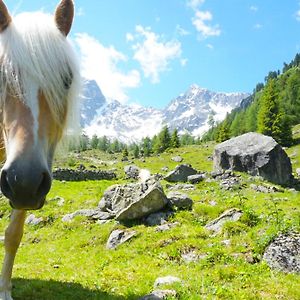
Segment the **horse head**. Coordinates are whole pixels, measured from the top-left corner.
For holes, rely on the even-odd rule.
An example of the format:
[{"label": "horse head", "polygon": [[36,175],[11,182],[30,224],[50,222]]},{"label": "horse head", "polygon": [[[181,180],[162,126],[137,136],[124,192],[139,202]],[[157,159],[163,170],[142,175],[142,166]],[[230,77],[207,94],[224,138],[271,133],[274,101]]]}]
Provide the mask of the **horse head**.
[{"label": "horse head", "polygon": [[76,89],[79,79],[77,65],[71,48],[66,38],[71,28],[74,12],[73,0],[62,0],[56,9],[54,17],[40,13],[33,14],[25,13],[12,18],[4,3],[0,0],[0,116],[2,143],[5,161],[1,173],[0,183],[2,192],[9,200],[11,206],[16,209],[24,210],[41,208],[44,204],[46,196],[50,189],[52,181],[51,168],[55,148],[66,130],[75,102]]}]

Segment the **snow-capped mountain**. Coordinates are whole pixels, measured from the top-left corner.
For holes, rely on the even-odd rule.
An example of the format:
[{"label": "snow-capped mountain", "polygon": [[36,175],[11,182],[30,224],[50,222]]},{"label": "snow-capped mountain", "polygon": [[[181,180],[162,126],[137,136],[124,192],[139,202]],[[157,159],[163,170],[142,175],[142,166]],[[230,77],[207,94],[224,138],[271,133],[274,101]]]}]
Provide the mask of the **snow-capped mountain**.
[{"label": "snow-capped mountain", "polygon": [[209,118],[215,122],[220,122],[225,118],[227,113],[231,112],[233,108],[237,107],[241,102],[244,99],[249,96],[249,94],[243,93],[230,93],[214,92],[200,87],[196,85],[192,85],[187,92],[174,99],[166,108],[163,112],[164,114],[164,123],[168,124],[170,129],[178,128],[179,132],[187,131],[193,135],[198,136],[202,134],[209,129]]},{"label": "snow-capped mountain", "polygon": [[81,112],[81,126],[84,128],[89,125],[92,120],[96,117],[98,111],[106,104],[106,100],[101,90],[97,84],[96,81],[92,80],[87,80],[84,82],[83,91],[83,95],[81,99],[82,103],[81,108],[80,114]]},{"label": "snow-capped mountain", "polygon": [[92,81],[87,83],[81,112],[83,129],[86,134],[91,137],[95,134],[99,136],[106,136],[111,139],[117,139],[125,143],[136,142],[147,136],[151,137],[158,133],[165,124],[172,130],[176,127],[180,133],[187,132],[195,136],[202,135],[205,131],[209,129],[209,121],[219,122],[225,118],[226,114],[239,105],[243,99],[250,95],[246,93],[223,93],[213,92],[195,85],[190,86],[189,90],[172,101],[165,109],[161,110],[143,107],[139,105],[126,105],[122,104],[117,101],[107,102],[102,94],[100,89],[95,86],[96,82]]},{"label": "snow-capped mountain", "polygon": [[153,135],[161,130],[163,117],[162,112],[153,108],[147,108],[137,105],[123,105],[116,100],[103,106],[96,116],[88,126],[84,127],[84,132],[90,137],[95,134],[99,136],[104,136],[104,135],[110,139],[117,139],[122,142],[129,143],[139,141],[144,137]]}]

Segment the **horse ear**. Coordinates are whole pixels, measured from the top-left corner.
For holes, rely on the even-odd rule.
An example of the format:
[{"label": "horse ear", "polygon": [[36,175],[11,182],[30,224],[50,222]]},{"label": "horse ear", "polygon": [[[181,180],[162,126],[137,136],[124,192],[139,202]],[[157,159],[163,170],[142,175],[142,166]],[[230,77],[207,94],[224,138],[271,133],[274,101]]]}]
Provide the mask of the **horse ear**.
[{"label": "horse ear", "polygon": [[8,26],[11,21],[12,20],[10,15],[6,6],[2,0],[0,0],[0,32],[3,32]]},{"label": "horse ear", "polygon": [[74,4],[72,0],[61,0],[61,1],[57,8],[56,9],[55,14],[55,18],[56,24],[59,30],[66,36],[67,36],[71,29],[72,24],[74,15]]}]

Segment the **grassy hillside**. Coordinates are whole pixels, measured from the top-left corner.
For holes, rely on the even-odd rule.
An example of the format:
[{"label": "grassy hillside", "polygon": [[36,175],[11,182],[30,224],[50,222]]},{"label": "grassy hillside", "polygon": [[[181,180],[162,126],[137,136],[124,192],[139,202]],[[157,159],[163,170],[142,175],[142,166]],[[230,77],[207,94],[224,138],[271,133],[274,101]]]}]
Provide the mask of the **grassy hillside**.
[{"label": "grassy hillside", "polygon": [[[42,210],[33,213],[38,217],[43,217],[44,221],[41,225],[26,225],[24,236],[15,264],[13,296],[15,300],[60,300],[71,299],[82,300],[97,299],[106,300],[137,299],[151,292],[156,278],[168,275],[176,276],[183,280],[183,284],[168,286],[176,290],[180,299],[300,299],[300,276],[295,274],[286,274],[272,270],[260,259],[265,248],[278,232],[292,229],[300,231],[299,193],[282,187],[280,192],[265,194],[253,190],[249,185],[254,184],[271,185],[241,174],[241,185],[233,191],[224,191],[217,182],[202,182],[196,185],[196,190],[186,192],[194,201],[193,211],[177,211],[170,221],[177,221],[181,225],[164,232],[156,232],[155,227],[150,227],[138,222],[129,226],[139,233],[135,238],[113,250],[107,250],[105,246],[111,230],[126,227],[114,221],[102,225],[79,216],[69,223],[61,222],[62,217],[79,209],[96,207],[106,188],[113,184],[125,181],[123,169],[128,162],[121,162],[120,157],[93,151],[87,151],[56,159],[56,166],[83,164],[88,167],[92,165],[105,169],[116,169],[120,179],[114,181],[54,182],[46,204]],[[158,157],[132,160],[134,164],[148,169],[153,173],[162,173],[161,168],[166,166],[171,170],[177,165],[170,158],[176,155],[182,156],[184,161],[200,171],[212,171],[211,157],[214,143],[204,145],[181,148],[171,153],[165,153]],[[209,221],[217,217],[225,210],[234,207],[242,209],[244,214],[240,222],[227,222],[221,235],[214,236],[203,227]],[[1,198],[1,212],[0,226],[3,233],[8,223],[10,210],[5,199]],[[300,167],[300,147],[296,146],[288,150],[296,167]],[[183,260],[182,255],[191,251],[199,255],[199,261],[188,263]],[[161,181],[167,194],[166,182]],[[2,259],[4,249],[0,250]]]}]

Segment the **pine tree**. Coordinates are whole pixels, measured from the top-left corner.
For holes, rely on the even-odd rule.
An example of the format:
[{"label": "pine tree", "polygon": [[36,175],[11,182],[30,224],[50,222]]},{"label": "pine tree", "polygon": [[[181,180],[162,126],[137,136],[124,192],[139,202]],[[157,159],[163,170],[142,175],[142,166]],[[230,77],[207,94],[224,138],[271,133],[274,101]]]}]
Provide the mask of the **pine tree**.
[{"label": "pine tree", "polygon": [[221,142],[223,142],[229,139],[230,135],[229,137],[229,130],[228,126],[226,122],[223,122],[220,127],[217,133],[217,137],[216,141],[220,143]]},{"label": "pine tree", "polygon": [[140,150],[137,144],[134,144],[133,149],[133,154],[134,158],[139,158],[140,152]]},{"label": "pine tree", "polygon": [[104,136],[100,138],[99,137],[98,148],[101,150],[106,152],[109,148],[109,143],[110,145],[108,138],[105,136]]},{"label": "pine tree", "polygon": [[270,79],[266,87],[262,96],[261,101],[260,109],[258,113],[258,131],[263,134],[273,137],[277,142],[283,145],[287,145],[291,142],[292,138],[291,126],[289,121],[285,116],[281,107],[279,101],[278,93],[276,89],[276,84],[274,79]]},{"label": "pine tree", "polygon": [[174,148],[179,148],[180,146],[180,142],[178,134],[178,130],[175,128],[172,134],[171,139],[171,147]]},{"label": "pine tree", "polygon": [[159,134],[159,138],[161,146],[161,152],[163,152],[171,146],[171,138],[167,124],[166,126],[164,126],[162,130]]},{"label": "pine tree", "polygon": [[143,156],[148,157],[151,155],[152,150],[152,146],[151,139],[148,137],[147,137],[142,140],[141,149],[142,154],[143,152]]},{"label": "pine tree", "polygon": [[98,139],[97,135],[93,135],[91,140],[90,143],[92,149],[96,149],[98,148],[99,138]]},{"label": "pine tree", "polygon": [[129,155],[127,146],[125,146],[122,153],[123,158],[127,157],[126,158],[129,156],[127,155]]}]

